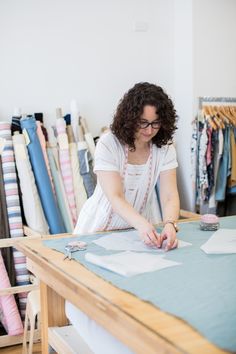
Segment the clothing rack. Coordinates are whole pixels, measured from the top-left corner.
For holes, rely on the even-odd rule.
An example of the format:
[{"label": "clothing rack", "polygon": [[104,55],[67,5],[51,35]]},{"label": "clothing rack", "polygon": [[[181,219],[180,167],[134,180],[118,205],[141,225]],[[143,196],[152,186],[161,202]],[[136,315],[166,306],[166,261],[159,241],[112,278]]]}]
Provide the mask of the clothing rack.
[{"label": "clothing rack", "polygon": [[201,109],[204,102],[205,103],[213,102],[226,103],[236,103],[236,98],[234,97],[215,97],[205,96],[201,96],[203,97],[199,97],[199,109]]}]

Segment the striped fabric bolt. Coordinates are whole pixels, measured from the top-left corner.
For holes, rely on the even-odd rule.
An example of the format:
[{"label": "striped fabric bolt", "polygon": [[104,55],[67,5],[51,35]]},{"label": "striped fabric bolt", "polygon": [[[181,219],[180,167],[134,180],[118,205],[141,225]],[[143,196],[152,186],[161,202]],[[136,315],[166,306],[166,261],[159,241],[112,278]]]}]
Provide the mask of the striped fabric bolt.
[{"label": "striped fabric bolt", "polygon": [[35,231],[44,234],[49,234],[49,228],[45,218],[35,181],[34,175],[32,170],[26,145],[25,138],[23,134],[18,134],[13,136],[13,142],[15,154],[16,165],[18,173],[22,195],[23,206],[26,220],[28,226]]},{"label": "striped fabric bolt", "polygon": [[77,215],[75,198],[73,185],[73,181],[71,165],[69,149],[68,138],[66,132],[66,124],[63,118],[57,118],[56,123],[57,132],[58,136],[57,138],[59,147],[59,158],[61,171],[69,205],[72,217],[73,223],[74,227],[75,226],[77,219]]},{"label": "striped fabric bolt", "polygon": [[[9,223],[10,233],[11,237],[20,237],[24,236],[23,229],[19,199],[16,172],[14,155],[13,150],[13,146],[11,134],[11,128],[9,122],[0,122],[0,137],[5,139],[5,144],[2,153],[2,164],[4,183],[6,198],[7,210]],[[26,257],[20,252],[14,249],[13,250],[14,265],[16,274],[16,281],[17,285],[24,285],[29,283],[29,275],[28,271],[26,267]],[[19,299],[20,311],[23,319],[24,318],[26,306],[27,295],[28,294],[24,293],[19,294]]]}]

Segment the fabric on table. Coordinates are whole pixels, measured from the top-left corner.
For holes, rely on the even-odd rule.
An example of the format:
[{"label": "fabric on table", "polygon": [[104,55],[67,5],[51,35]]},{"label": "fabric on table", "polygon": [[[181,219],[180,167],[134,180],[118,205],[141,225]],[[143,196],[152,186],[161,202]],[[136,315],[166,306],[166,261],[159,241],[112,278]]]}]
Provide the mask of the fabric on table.
[{"label": "fabric on table", "polygon": [[[2,163],[4,186],[6,196],[6,200],[8,217],[10,232],[11,237],[20,237],[24,236],[19,198],[19,194],[18,189],[15,162],[14,156],[12,139],[10,125],[8,122],[0,122],[0,137],[5,139],[5,144],[4,148],[2,152]],[[26,265],[26,257],[20,252],[13,248],[14,265],[16,276],[16,285],[24,285],[29,283],[29,274]],[[20,312],[23,319],[25,314],[27,294],[25,293],[18,294],[19,300]]]},{"label": "fabric on table", "polygon": [[13,136],[13,142],[15,155],[16,165],[18,173],[22,195],[23,206],[26,220],[28,226],[33,230],[43,234],[49,234],[49,228],[45,218],[35,181],[34,175],[32,169],[29,158],[28,152],[26,146],[25,139],[23,134],[18,134]]},{"label": "fabric on table", "polygon": [[57,118],[56,123],[56,127],[58,136],[57,137],[59,148],[59,159],[62,176],[65,189],[70,209],[71,215],[72,215],[73,225],[75,225],[77,219],[77,215],[75,198],[73,186],[73,181],[71,165],[68,138],[66,132],[66,124],[63,118]]},{"label": "fabric on table", "polygon": [[77,145],[75,142],[74,134],[73,133],[72,126],[68,125],[67,128],[67,132],[69,144],[70,157],[71,163],[73,180],[73,184],[75,196],[77,215],[78,216],[81,209],[87,199],[86,191],[83,183],[83,179],[80,173],[80,169],[78,156],[77,151]]},{"label": "fabric on table", "polygon": [[45,162],[52,187],[54,194],[55,192],[55,191],[52,178],[50,167],[47,154],[46,147],[46,142],[45,137],[42,130],[42,123],[39,121],[36,122],[37,128],[37,133],[42,150]]},{"label": "fabric on table", "polygon": [[58,204],[63,220],[66,230],[66,232],[70,233],[72,232],[74,227],[70,210],[68,203],[61,174],[60,169],[59,162],[57,154],[57,149],[55,148],[47,148],[47,152],[49,160],[51,170],[54,184],[55,188],[55,192],[57,197]]},{"label": "fabric on table", "polygon": [[63,224],[61,216],[54,196],[50,180],[48,175],[46,166],[41,147],[37,134],[37,128],[35,118],[31,117],[26,118],[21,120],[21,125],[24,132],[27,138],[26,142],[28,151],[38,190],[40,198],[46,219],[50,229],[50,233],[54,234],[63,233],[65,232],[65,228]]},{"label": "fabric on table", "polygon": [[[0,320],[4,327],[6,331],[9,335],[19,335],[23,333],[23,327],[18,308],[17,307],[14,295],[10,294],[8,295],[0,296]],[[3,289],[11,287],[11,286],[2,257],[1,250],[0,253],[0,289]]]},{"label": "fabric on table", "polygon": [[93,172],[92,163],[92,158],[90,153],[88,150],[87,143],[84,141],[80,141],[82,142],[78,142],[78,154],[80,171],[81,177],[82,175],[84,185],[88,199],[93,193],[95,188],[95,184]]},{"label": "fabric on table", "polygon": [[[2,160],[0,154],[0,239],[6,238],[10,238],[10,233],[8,219],[7,211],[6,198],[3,179]],[[15,286],[16,282],[15,277],[15,271],[12,250],[11,246],[6,248],[2,248],[2,255],[8,275],[10,282],[12,286]]]},{"label": "fabric on table", "polygon": [[[178,237],[181,240],[192,243],[192,246],[182,248],[167,252],[166,259],[182,263],[180,266],[167,268],[156,272],[147,273],[130,278],[126,278],[86,262],[85,257],[86,252],[91,252],[100,255],[108,255],[115,252],[105,250],[92,242],[102,235],[98,235],[79,236],[78,240],[87,242],[87,251],[73,252],[72,257],[78,260],[87,268],[101,277],[119,288],[136,295],[138,297],[153,304],[162,310],[182,319],[196,329],[210,341],[221,348],[235,352],[236,350],[236,310],[235,306],[236,292],[235,272],[231,270],[236,269],[236,259],[235,255],[206,255],[200,248],[210,237],[215,231],[201,231],[199,228],[199,222],[186,222],[181,225]],[[64,247],[69,242],[70,238],[62,239],[42,241],[44,245],[64,253]],[[220,218],[220,226],[223,228],[236,229],[236,216]],[[70,239],[74,241],[78,238],[75,237]],[[149,251],[155,253],[155,250]]]}]

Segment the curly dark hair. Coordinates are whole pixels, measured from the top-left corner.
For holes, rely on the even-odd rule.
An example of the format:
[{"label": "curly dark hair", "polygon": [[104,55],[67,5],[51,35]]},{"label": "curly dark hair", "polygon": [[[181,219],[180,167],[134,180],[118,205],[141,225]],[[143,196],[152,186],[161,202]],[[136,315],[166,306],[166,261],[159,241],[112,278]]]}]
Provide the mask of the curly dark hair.
[{"label": "curly dark hair", "polygon": [[135,134],[138,129],[138,123],[143,112],[144,106],[149,105],[156,107],[156,112],[161,125],[160,129],[156,135],[152,139],[153,143],[158,147],[168,144],[172,142],[173,135],[178,126],[176,126],[177,116],[172,101],[160,86],[146,82],[137,83],[137,84],[126,93],[119,103],[110,128],[114,135],[118,138],[121,143],[126,144],[133,150],[135,150],[134,140],[135,142]]}]

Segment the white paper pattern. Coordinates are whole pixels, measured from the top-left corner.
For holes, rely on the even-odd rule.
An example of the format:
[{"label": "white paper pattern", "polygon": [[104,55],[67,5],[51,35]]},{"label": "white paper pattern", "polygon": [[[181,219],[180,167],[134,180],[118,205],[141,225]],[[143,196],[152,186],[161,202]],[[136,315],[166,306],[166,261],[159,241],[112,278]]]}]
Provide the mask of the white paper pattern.
[{"label": "white paper pattern", "polygon": [[229,254],[236,253],[236,229],[219,229],[213,234],[207,242],[200,247],[205,253],[210,254]]},{"label": "white paper pattern", "polygon": [[123,252],[106,256],[100,256],[89,252],[85,254],[85,259],[89,262],[106,269],[124,276],[128,277],[143,273],[150,272],[182,264],[180,263],[165,259],[163,255],[159,255],[147,253],[138,253],[127,251]]},{"label": "white paper pattern", "polygon": [[[155,250],[159,253],[165,253],[165,248],[166,242],[163,243],[162,248],[152,247],[145,245],[140,239],[137,231],[133,230],[135,231],[132,231],[112,233],[105,236],[100,237],[100,238],[93,241],[96,244],[108,250],[124,251],[128,251],[145,252],[150,251],[150,249]],[[186,247],[191,245],[192,244],[181,240],[179,240],[178,244],[178,248]]]}]

